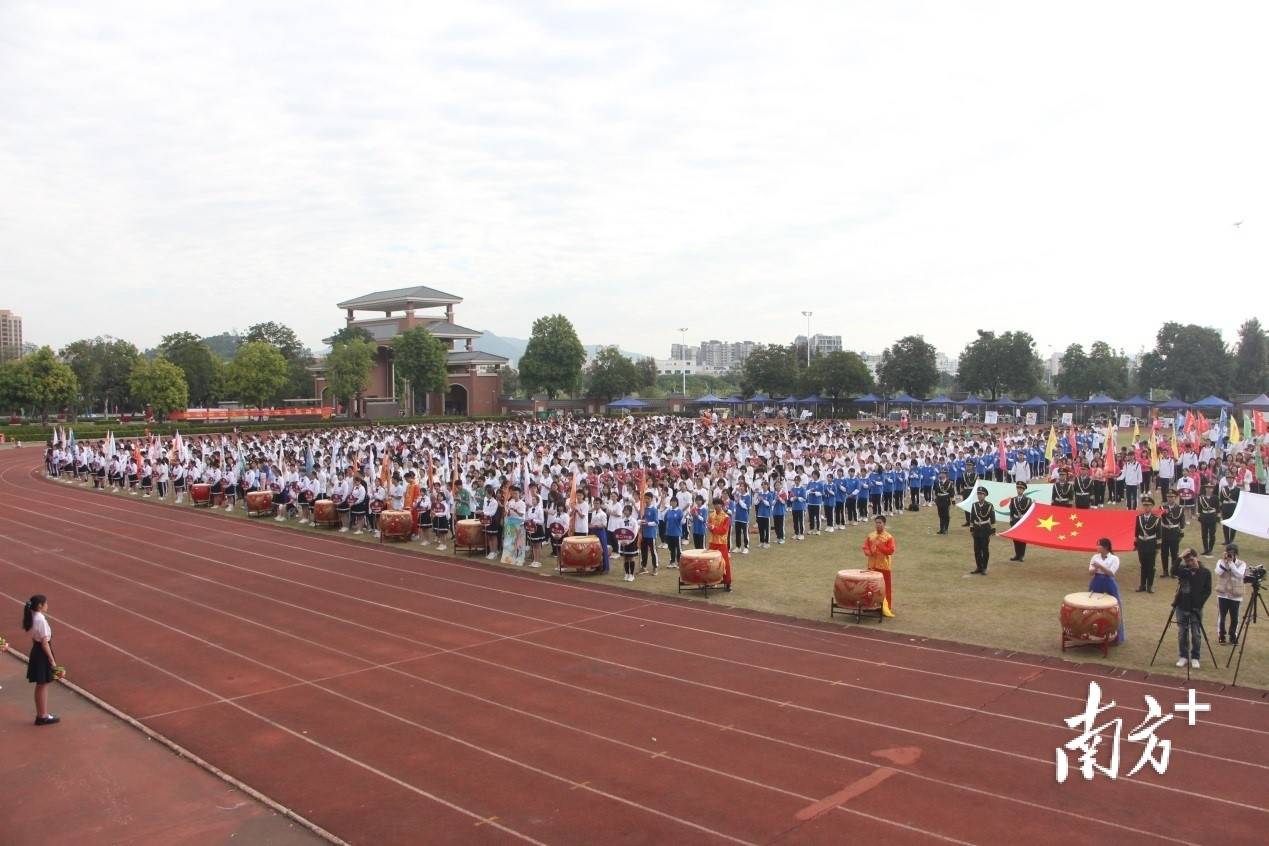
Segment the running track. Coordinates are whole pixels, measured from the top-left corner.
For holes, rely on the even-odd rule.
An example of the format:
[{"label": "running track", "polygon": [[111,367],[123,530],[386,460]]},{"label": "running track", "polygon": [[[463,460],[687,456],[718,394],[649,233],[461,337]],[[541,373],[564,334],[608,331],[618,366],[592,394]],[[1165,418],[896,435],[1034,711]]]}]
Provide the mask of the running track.
[{"label": "running track", "polygon": [[1178,681],[891,635],[877,629],[793,621],[700,602],[683,602],[294,531],[42,481],[35,450],[0,456],[0,602],[13,604],[0,631],[20,645],[14,619],[19,602],[36,589],[49,594],[61,657],[84,688],[349,843],[782,843],[842,843],[860,837],[883,843],[1260,843],[1269,826],[1263,787],[1269,780],[1269,701],[1262,692],[1195,684],[1213,709],[1190,728],[1180,716],[1159,731],[1174,744],[1169,771],[1125,777],[1143,747],[1124,740],[1119,780],[1054,782],[1054,749],[1074,736],[1061,722],[1082,710],[1090,678],[1099,680],[1128,731],[1144,718],[1144,694],[1153,695],[1167,712],[1184,697]]}]

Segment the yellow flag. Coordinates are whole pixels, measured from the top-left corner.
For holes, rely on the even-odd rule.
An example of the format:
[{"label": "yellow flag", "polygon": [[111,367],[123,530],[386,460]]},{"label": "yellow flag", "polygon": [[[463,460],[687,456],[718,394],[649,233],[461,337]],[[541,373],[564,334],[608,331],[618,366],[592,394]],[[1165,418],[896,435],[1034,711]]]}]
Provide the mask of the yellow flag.
[{"label": "yellow flag", "polygon": [[1170,443],[1173,460],[1179,462],[1180,460],[1180,455],[1176,435],[1176,429],[1175,425],[1171,429],[1171,436]]},{"label": "yellow flag", "polygon": [[1057,439],[1054,427],[1051,425],[1050,431],[1048,437],[1045,450],[1045,455],[1046,461],[1052,461],[1057,444]]},{"label": "yellow flag", "polygon": [[1157,471],[1159,467],[1159,460],[1157,444],[1157,438],[1152,432],[1152,436],[1150,440],[1150,449],[1151,469]]},{"label": "yellow flag", "polygon": [[1235,418],[1231,415],[1229,418],[1229,440],[1230,444],[1239,444],[1242,440],[1242,435]]},{"label": "yellow flag", "polygon": [[1140,434],[1139,425],[1134,417],[1134,426],[1132,436],[1134,445],[1138,444],[1140,440]]}]

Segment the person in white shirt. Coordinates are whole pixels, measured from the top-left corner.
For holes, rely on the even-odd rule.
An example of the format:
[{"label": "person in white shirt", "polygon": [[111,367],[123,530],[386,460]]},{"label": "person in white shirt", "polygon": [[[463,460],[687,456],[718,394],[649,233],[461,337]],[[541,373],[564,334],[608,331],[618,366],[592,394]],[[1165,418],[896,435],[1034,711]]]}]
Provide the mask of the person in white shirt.
[{"label": "person in white shirt", "polygon": [[1167,454],[1159,456],[1159,465],[1157,471],[1158,488],[1162,496],[1166,499],[1167,494],[1173,483],[1175,475],[1175,461]]},{"label": "person in white shirt", "polygon": [[1125,486],[1126,508],[1130,510],[1137,510],[1138,494],[1143,478],[1141,465],[1134,457],[1130,457],[1124,466],[1120,475]]},{"label": "person in white shirt", "polygon": [[27,680],[35,685],[36,726],[58,723],[59,718],[49,713],[47,705],[48,695],[48,685],[56,679],[55,672],[57,665],[52,646],[52,630],[46,619],[47,597],[38,594],[31,597],[23,607],[23,630],[31,633],[32,644],[27,667]]},{"label": "person in white shirt", "polygon": [[1115,597],[1120,606],[1118,638],[1116,642],[1122,644],[1125,640],[1123,608],[1116,577],[1120,564],[1119,558],[1112,553],[1111,541],[1107,538],[1100,538],[1098,542],[1098,552],[1090,558],[1089,572],[1093,574],[1088,590],[1092,592],[1109,594]]},{"label": "person in white shirt", "polygon": [[1238,556],[1240,547],[1235,543],[1230,543],[1225,545],[1225,554],[1216,564],[1214,574],[1214,587],[1218,600],[1219,632],[1219,643],[1225,644],[1227,640],[1226,619],[1229,618],[1228,639],[1229,644],[1237,644],[1239,613],[1245,590],[1243,580],[1246,573],[1246,564]]}]

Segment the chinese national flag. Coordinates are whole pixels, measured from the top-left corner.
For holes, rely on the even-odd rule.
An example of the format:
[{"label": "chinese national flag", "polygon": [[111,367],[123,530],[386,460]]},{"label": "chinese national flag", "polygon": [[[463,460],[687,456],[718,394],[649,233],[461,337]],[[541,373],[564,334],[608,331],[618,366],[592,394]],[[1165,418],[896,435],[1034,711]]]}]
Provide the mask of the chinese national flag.
[{"label": "chinese national flag", "polygon": [[1036,503],[1022,520],[1002,533],[1001,538],[1047,547],[1075,551],[1097,551],[1097,540],[1104,537],[1111,541],[1113,551],[1120,552],[1131,550],[1134,542],[1136,512],[1123,510],[1103,510],[1077,509]]}]

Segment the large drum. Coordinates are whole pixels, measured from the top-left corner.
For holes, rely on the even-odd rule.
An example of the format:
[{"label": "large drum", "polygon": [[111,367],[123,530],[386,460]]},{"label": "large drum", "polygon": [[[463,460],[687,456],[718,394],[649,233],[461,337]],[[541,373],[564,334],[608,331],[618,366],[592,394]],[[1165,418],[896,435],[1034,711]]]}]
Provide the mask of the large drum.
[{"label": "large drum", "polygon": [[209,507],[211,503],[211,485],[207,483],[195,483],[190,486],[191,500],[193,506],[198,507]]},{"label": "large drum", "polygon": [[683,550],[679,563],[679,591],[688,588],[708,589],[722,584],[725,577],[725,565],[721,552],[717,550],[708,549],[704,550]]},{"label": "large drum", "polygon": [[603,558],[602,547],[598,537],[591,535],[579,535],[564,538],[561,545],[559,571],[589,572],[602,568]]},{"label": "large drum", "polygon": [[381,542],[385,541],[408,542],[412,535],[413,530],[411,512],[402,510],[386,510],[379,514],[378,521]]},{"label": "large drum", "polygon": [[331,499],[319,499],[314,502],[313,509],[313,525],[318,527],[337,528],[339,525],[335,504]]},{"label": "large drum", "polygon": [[251,491],[246,494],[246,500],[247,516],[252,517],[273,516],[273,491],[265,491]]},{"label": "large drum", "polygon": [[885,595],[885,585],[882,573],[872,570],[848,569],[838,572],[835,579],[833,596],[830,602],[830,615],[834,616],[838,611],[854,615],[857,620],[861,620],[864,613],[875,613],[880,620],[883,616],[883,606]]},{"label": "large drum", "polygon": [[481,521],[477,519],[464,519],[456,522],[455,551],[462,549],[469,553],[473,553],[484,550],[483,529]]},{"label": "large drum", "polygon": [[1108,646],[1117,639],[1118,634],[1120,607],[1116,597],[1103,593],[1085,592],[1070,593],[1064,597],[1060,613],[1063,652],[1069,645],[1091,645],[1100,646],[1104,656],[1108,655]]}]

